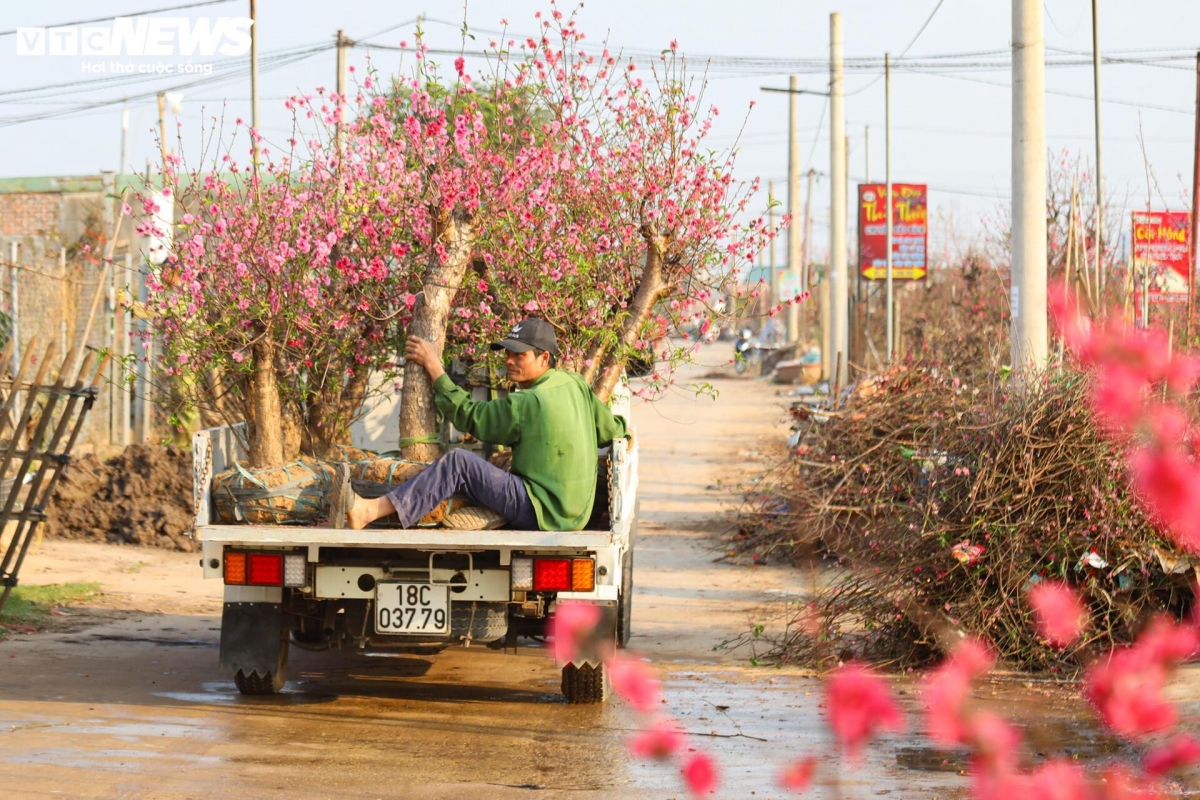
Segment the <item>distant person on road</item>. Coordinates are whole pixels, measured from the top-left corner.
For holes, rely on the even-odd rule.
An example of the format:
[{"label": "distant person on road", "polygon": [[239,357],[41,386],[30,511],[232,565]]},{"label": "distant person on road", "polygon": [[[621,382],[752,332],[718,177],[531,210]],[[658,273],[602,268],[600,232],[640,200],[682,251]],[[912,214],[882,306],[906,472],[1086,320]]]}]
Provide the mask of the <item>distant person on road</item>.
[{"label": "distant person on road", "polygon": [[597,479],[597,448],[620,438],[633,438],[623,418],[615,416],[579,375],[553,368],[558,349],[554,328],[544,320],[532,318],[519,322],[503,340],[492,344],[492,350],[504,350],[507,375],[521,390],[491,401],[473,401],[465,390],[454,384],[444,370],[437,352],[429,342],[409,335],[404,358],[423,367],[432,381],[437,408],[458,429],[482,441],[512,447],[512,472],[504,471],[468,450],[452,449],[409,480],[378,499],[367,499],[353,494],[345,484],[335,488],[332,515],[335,527],[361,528],[394,512],[404,528],[410,528],[452,494],[461,493],[501,515],[517,530],[580,531],[591,516]]}]

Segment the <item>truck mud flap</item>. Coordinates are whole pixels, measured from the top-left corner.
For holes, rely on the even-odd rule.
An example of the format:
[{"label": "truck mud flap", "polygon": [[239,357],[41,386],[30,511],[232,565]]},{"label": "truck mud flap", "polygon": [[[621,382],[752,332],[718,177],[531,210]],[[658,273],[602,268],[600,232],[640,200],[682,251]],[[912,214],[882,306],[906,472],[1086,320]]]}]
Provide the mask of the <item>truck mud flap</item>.
[{"label": "truck mud flap", "polygon": [[284,654],[281,638],[284,634],[282,605],[273,603],[225,603],[222,617],[219,662],[222,668],[233,674],[240,671],[247,675],[256,672],[260,675],[278,675],[282,673]]},{"label": "truck mud flap", "polygon": [[[578,653],[571,663],[576,666],[590,665],[594,667],[602,664],[605,659],[611,657],[615,649],[617,640],[618,605],[616,601],[602,600],[598,601],[571,601],[591,603],[601,609],[601,618],[585,641],[581,643]],[[558,667],[567,666],[559,662]]]}]

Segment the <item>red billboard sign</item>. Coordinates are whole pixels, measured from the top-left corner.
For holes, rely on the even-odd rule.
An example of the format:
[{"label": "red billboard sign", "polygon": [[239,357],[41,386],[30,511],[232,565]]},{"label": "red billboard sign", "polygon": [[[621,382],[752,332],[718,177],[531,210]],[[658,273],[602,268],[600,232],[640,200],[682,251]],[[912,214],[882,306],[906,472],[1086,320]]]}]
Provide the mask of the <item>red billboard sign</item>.
[{"label": "red billboard sign", "polygon": [[[893,280],[910,280],[923,278],[927,271],[927,185],[892,183],[892,212],[893,240],[892,244]],[[863,277],[873,280],[886,279],[886,224],[885,207],[886,183],[859,184],[859,268]]]},{"label": "red billboard sign", "polygon": [[1189,270],[1190,217],[1188,212],[1166,211],[1133,211],[1132,216],[1134,269],[1137,276],[1145,275],[1149,283],[1149,301],[1154,302],[1186,302],[1188,294]]}]

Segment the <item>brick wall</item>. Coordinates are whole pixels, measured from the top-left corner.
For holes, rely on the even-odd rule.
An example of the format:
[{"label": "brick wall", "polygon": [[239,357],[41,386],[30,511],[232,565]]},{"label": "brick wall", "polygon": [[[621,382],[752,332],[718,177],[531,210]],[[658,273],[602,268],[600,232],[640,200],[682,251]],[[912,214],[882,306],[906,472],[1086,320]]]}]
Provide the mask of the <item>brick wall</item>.
[{"label": "brick wall", "polygon": [[25,236],[56,233],[60,225],[60,213],[62,197],[59,193],[20,193],[0,194],[0,236]]}]

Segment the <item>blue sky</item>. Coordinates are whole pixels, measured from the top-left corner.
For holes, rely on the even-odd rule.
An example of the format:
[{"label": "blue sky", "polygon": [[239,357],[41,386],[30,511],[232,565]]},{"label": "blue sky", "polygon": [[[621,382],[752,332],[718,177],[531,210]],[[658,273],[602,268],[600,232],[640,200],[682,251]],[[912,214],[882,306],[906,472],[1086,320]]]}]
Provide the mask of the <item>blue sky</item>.
[{"label": "blue sky", "polygon": [[[790,58],[828,59],[829,12],[842,12],[847,58],[899,54],[926,21],[938,0],[858,0],[851,2],[752,0],[592,0],[580,11],[581,27],[594,39],[607,35],[611,46],[660,49],[676,38],[683,53]],[[893,179],[931,184],[931,215],[951,220],[932,230],[935,250],[953,228],[963,242],[979,233],[979,221],[1008,200],[1010,180],[1010,72],[1005,68],[948,76],[897,71],[893,79]],[[0,176],[90,174],[119,166],[121,105],[98,108],[59,119],[16,121],[26,115],[172,86],[179,77],[73,94],[67,86],[35,103],[6,91],[87,79],[80,57],[18,58],[14,36],[0,36],[0,153]],[[1110,64],[1103,67],[1103,95],[1109,99],[1175,109],[1185,113],[1113,103],[1104,104],[1106,186],[1122,205],[1145,206],[1147,179],[1138,126],[1157,182],[1153,205],[1184,208],[1191,181],[1195,63],[1184,60],[1165,65]],[[548,2],[477,0],[466,5],[458,2],[259,0],[260,56],[288,48],[331,43],[338,28],[357,39],[425,14],[427,39],[433,47],[458,47],[463,15],[474,29],[493,29],[505,17],[516,32],[533,30],[533,11],[548,8]],[[722,109],[714,143],[730,145],[751,100],[757,100],[742,138],[739,173],[778,181],[777,194],[785,192],[787,96],[760,92],[760,86],[787,86],[787,75],[712,72],[706,96]],[[1200,49],[1200,3],[1179,0],[1101,1],[1101,49],[1106,52],[1167,48]],[[1010,41],[1011,9],[1008,0],[944,0],[908,56],[1007,50]],[[1047,90],[1082,95],[1082,99],[1051,94],[1047,100],[1047,130],[1051,149],[1093,156],[1092,69],[1082,65],[1047,70]],[[883,83],[874,74],[850,71],[846,79],[851,181],[865,172],[864,126],[869,125],[872,179],[883,177]],[[282,99],[290,93],[334,83],[335,51],[325,50],[260,76],[262,125],[269,139],[283,140],[292,127]],[[177,4],[181,0],[60,1],[53,3],[5,3],[0,28],[51,25],[117,13],[130,14]],[[202,104],[210,115],[228,103],[228,116],[249,116],[249,79],[240,76],[222,85],[185,89],[179,120],[189,149],[197,145]],[[1045,0],[1047,48],[1091,54],[1090,0]],[[807,167],[828,171],[827,117],[819,96],[801,99],[802,154]],[[131,120],[126,163],[138,168],[154,151],[155,100],[149,98],[128,103]],[[246,15],[249,2],[241,0],[157,15],[208,17]],[[818,184],[815,245],[818,256],[826,247],[828,183]],[[413,37],[410,24],[370,40],[391,45]],[[375,50],[371,55],[382,72],[395,70],[400,54]],[[801,74],[801,87],[825,90],[825,74]],[[367,52],[355,48],[350,63],[362,65]],[[980,62],[1007,56],[980,56]]]}]

